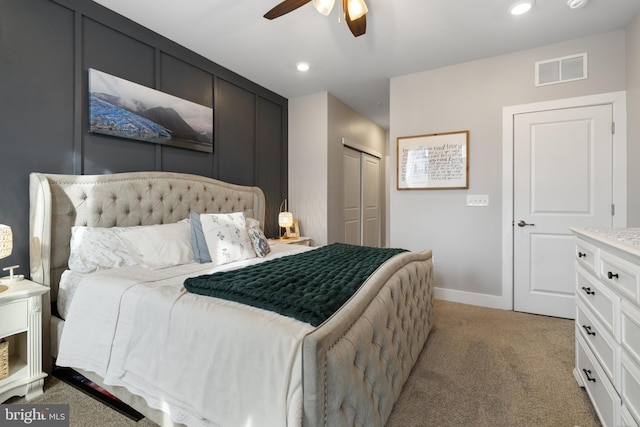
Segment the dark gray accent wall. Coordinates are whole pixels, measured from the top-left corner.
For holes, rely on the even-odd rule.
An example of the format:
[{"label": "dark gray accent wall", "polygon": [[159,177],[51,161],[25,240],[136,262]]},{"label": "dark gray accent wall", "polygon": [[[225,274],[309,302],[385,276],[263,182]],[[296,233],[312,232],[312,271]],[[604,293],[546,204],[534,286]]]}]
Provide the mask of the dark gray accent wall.
[{"label": "dark gray accent wall", "polygon": [[[28,275],[28,221],[29,213],[28,176],[30,172],[77,174],[98,174],[133,171],[158,170],[198,174],[234,183],[262,187],[267,200],[266,235],[277,235],[276,216],[279,204],[287,192],[287,99],[280,96],[91,1],[83,0],[0,0],[0,223],[10,225],[14,232],[14,251],[10,258],[0,261],[0,266],[20,264],[19,273]],[[88,133],[88,68],[93,68],[213,108],[214,120],[214,153],[208,153]]]}]

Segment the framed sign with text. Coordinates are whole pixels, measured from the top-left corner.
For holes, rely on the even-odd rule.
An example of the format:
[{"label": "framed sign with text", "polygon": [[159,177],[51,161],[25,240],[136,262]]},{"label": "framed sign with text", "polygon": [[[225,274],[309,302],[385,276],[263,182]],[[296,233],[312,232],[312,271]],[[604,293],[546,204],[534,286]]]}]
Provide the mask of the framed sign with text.
[{"label": "framed sign with text", "polygon": [[469,185],[468,178],[468,166],[469,131],[454,132],[402,137],[397,137],[397,190],[444,189],[467,189]]}]

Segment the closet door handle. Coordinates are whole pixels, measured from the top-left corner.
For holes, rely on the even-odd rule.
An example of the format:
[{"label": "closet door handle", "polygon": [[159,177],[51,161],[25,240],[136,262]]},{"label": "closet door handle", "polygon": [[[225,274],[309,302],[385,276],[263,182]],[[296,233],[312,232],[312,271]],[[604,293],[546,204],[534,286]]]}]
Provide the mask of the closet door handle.
[{"label": "closet door handle", "polygon": [[583,368],[583,372],[584,372],[587,378],[587,380],[595,383],[596,381],[596,379],[592,377],[591,376],[591,370],[586,370],[588,369]]},{"label": "closet door handle", "polygon": [[595,336],[596,334],[595,332],[591,331],[591,326],[586,325],[582,325],[582,326],[585,330],[587,334],[587,335],[591,335]]},{"label": "closet door handle", "polygon": [[523,220],[521,220],[516,224],[520,227],[531,226],[535,226],[535,224],[531,223],[527,223]]},{"label": "closet door handle", "polygon": [[610,270],[607,274],[608,279],[619,278],[619,275],[616,273],[612,273]]},{"label": "closet door handle", "polygon": [[586,253],[578,252],[578,257],[580,258],[584,258],[582,257],[586,258],[587,256],[587,254]]},{"label": "closet door handle", "polygon": [[595,291],[591,291],[591,288],[587,287],[582,287],[582,290],[588,295],[595,295]]}]

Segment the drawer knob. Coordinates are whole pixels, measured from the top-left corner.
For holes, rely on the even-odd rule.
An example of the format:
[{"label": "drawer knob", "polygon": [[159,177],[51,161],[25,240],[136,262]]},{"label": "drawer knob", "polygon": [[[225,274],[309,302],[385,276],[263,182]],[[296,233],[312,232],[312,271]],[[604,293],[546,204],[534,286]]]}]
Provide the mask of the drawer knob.
[{"label": "drawer knob", "polygon": [[591,335],[595,336],[596,334],[595,332],[591,331],[591,326],[586,325],[582,325],[582,326],[585,330],[587,334],[587,335]]},{"label": "drawer knob", "polygon": [[586,253],[578,252],[578,257],[581,258],[586,257],[587,255]]},{"label": "drawer knob", "polygon": [[612,273],[610,270],[607,274],[608,279],[619,278],[619,275],[616,273]]},{"label": "drawer knob", "polygon": [[592,377],[591,376],[591,370],[586,370],[588,369],[583,368],[583,373],[584,371],[586,378],[587,376],[587,380],[595,383],[596,381],[596,379]]},{"label": "drawer knob", "polygon": [[582,287],[582,290],[588,295],[595,295],[595,291],[592,291],[590,287]]}]

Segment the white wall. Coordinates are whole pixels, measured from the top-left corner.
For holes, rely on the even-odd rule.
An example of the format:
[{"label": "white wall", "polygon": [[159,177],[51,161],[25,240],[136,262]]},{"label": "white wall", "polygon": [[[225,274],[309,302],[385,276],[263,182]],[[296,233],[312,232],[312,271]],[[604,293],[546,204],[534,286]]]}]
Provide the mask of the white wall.
[{"label": "white wall", "polygon": [[640,227],[640,167],[638,167],[638,159],[640,159],[640,12],[627,28],[626,35],[627,69],[627,109],[628,125],[627,132],[628,164],[627,168],[628,174],[627,184],[628,192],[628,225],[634,227]]},{"label": "white wall", "polygon": [[328,155],[327,138],[328,104],[327,92],[291,99],[288,105],[289,116],[288,121],[288,168],[289,209],[298,220],[301,233],[305,236],[311,237],[314,245],[323,245],[327,243],[327,191],[328,174],[327,161]]},{"label": "white wall", "polygon": [[[289,208],[299,222],[302,234],[311,238],[314,246],[342,241],[343,213],[343,174],[342,137],[382,154],[384,163],[387,145],[386,131],[326,91],[318,94],[296,98],[289,100],[288,156],[289,166]],[[385,219],[383,211],[382,218],[383,223]]]},{"label": "white wall", "polygon": [[[625,90],[625,31],[614,32],[395,78],[391,79],[390,132],[390,246],[413,250],[432,249],[434,253],[436,280],[439,298],[499,307],[510,306],[511,302],[502,300],[502,255],[501,251],[502,221],[502,107],[565,98]],[[469,190],[438,190],[396,191],[396,137],[447,132],[470,130],[469,159]],[[534,84],[534,65],[536,61],[588,52],[589,79],[537,88]],[[490,207],[465,207],[467,194],[488,194]]]}]

